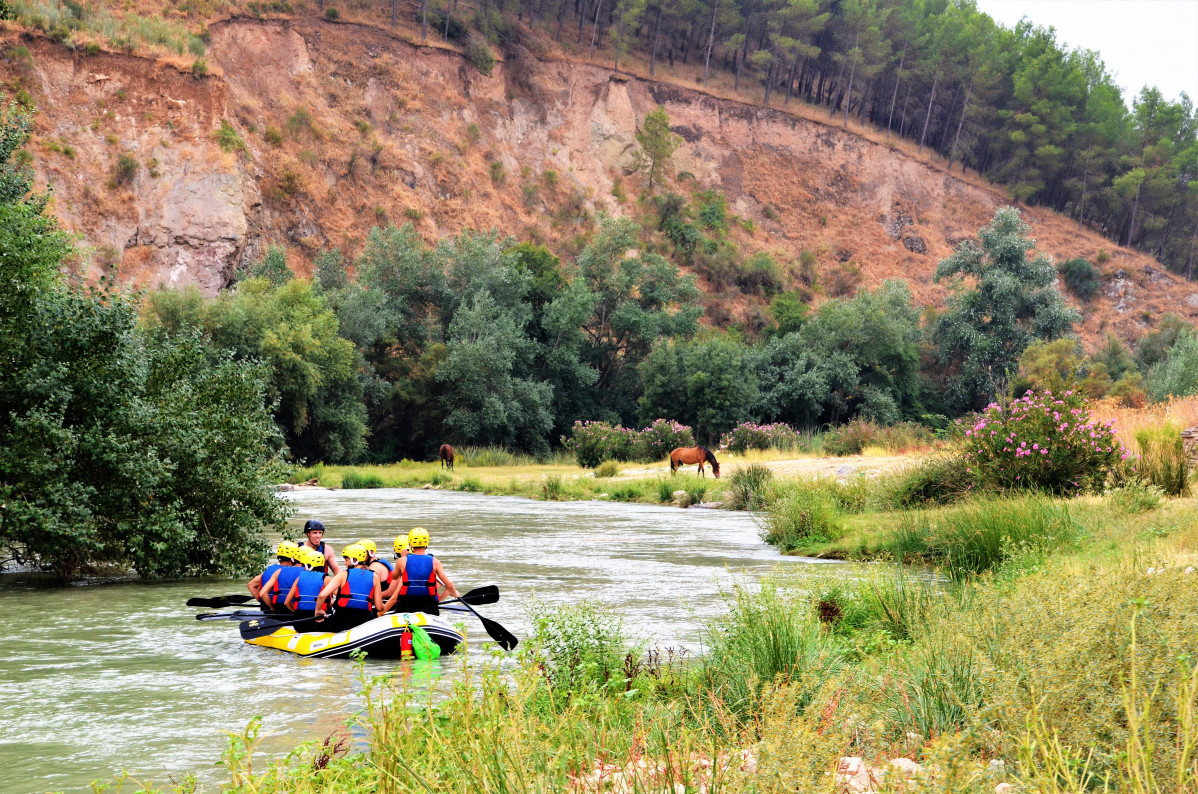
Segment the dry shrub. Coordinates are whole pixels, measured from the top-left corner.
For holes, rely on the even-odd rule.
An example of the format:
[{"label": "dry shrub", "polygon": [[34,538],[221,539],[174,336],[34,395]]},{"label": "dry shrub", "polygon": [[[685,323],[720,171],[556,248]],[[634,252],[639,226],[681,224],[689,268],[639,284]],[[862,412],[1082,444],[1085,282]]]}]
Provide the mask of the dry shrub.
[{"label": "dry shrub", "polygon": [[1129,408],[1114,398],[1091,402],[1091,418],[1104,423],[1108,420],[1113,420],[1119,440],[1129,449],[1140,452],[1136,439],[1137,431],[1156,428],[1170,421],[1183,429],[1198,426],[1198,395],[1180,398],[1173,398],[1167,401],[1150,405],[1144,408]]}]

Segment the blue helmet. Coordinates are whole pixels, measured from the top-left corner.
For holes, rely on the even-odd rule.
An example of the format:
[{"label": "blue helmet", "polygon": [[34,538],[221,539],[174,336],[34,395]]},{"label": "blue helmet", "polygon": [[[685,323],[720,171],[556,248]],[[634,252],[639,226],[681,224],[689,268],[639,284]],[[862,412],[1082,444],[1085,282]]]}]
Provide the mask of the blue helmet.
[{"label": "blue helmet", "polygon": [[325,531],[325,527],[321,521],[314,519],[309,519],[305,524],[303,530],[305,534],[314,530]]}]

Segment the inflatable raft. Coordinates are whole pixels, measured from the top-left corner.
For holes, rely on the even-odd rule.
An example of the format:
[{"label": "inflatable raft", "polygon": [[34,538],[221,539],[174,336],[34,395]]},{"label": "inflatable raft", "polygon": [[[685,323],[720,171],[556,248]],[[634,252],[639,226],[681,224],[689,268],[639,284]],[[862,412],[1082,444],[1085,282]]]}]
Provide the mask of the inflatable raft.
[{"label": "inflatable raft", "polygon": [[339,632],[296,632],[291,626],[282,626],[272,634],[245,640],[249,644],[290,652],[306,658],[336,658],[347,657],[355,651],[364,651],[372,658],[402,658],[412,655],[410,626],[420,626],[439,647],[442,655],[453,653],[465,639],[464,634],[443,617],[419,613],[396,613],[376,618],[351,629]]}]

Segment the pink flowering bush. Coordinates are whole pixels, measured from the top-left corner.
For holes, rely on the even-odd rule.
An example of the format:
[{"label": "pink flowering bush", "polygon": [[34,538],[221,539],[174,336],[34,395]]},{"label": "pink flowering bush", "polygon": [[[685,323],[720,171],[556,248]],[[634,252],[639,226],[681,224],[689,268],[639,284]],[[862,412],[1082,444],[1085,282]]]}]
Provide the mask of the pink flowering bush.
[{"label": "pink flowering bush", "polygon": [[792,450],[799,446],[799,436],[794,429],[783,423],[760,425],[750,422],[741,422],[733,430],[721,435],[720,446],[738,454],[753,449],[761,450],[770,449]]},{"label": "pink flowering bush", "polygon": [[640,431],[637,441],[637,457],[644,461],[657,461],[667,457],[672,450],[679,447],[694,447],[695,443],[692,428],[672,420],[658,419]]},{"label": "pink flowering bush", "polygon": [[1004,406],[993,402],[984,411],[962,421],[964,432],[964,461],[976,483],[1007,489],[1026,488],[1066,494],[1100,489],[1109,471],[1132,456],[1118,439],[1112,420],[1104,423],[1091,419],[1088,403],[1084,396],[1073,391],[1028,393]]},{"label": "pink flowering bush", "polygon": [[580,466],[590,468],[596,467],[605,460],[628,461],[633,459],[637,452],[637,433],[633,430],[600,421],[587,422],[575,421],[570,437],[561,439],[564,448],[574,455]]}]

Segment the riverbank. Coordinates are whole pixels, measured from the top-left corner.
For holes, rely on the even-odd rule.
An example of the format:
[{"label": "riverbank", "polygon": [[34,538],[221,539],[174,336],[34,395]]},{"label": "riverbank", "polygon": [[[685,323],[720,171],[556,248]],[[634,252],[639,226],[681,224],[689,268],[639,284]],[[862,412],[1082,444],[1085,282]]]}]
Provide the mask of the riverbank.
[{"label": "riverbank", "polygon": [[706,621],[704,655],[680,657],[636,641],[625,623],[595,603],[537,610],[534,634],[523,643],[514,666],[465,669],[432,712],[406,704],[429,701],[404,675],[362,678],[369,697],[361,721],[370,749],[341,756],[316,747],[264,770],[248,765],[253,729],[230,752],[234,790],[360,791],[773,792],[1074,792],[1079,791],[1192,792],[1198,784],[1198,640],[1191,625],[1198,608],[1198,505],[1193,499],[1145,500],[1115,492],[1066,500],[1029,495],[986,496],[943,507],[903,511],[864,511],[845,519],[844,552],[865,557],[894,552],[893,539],[926,536],[938,527],[955,526],[976,539],[1000,526],[1033,528],[975,571],[941,559],[944,579],[892,566],[811,566],[744,580],[726,593],[724,613]]},{"label": "riverbank", "polygon": [[320,487],[352,489],[390,487],[439,489],[560,501],[601,499],[650,504],[676,504],[675,491],[686,491],[683,506],[702,503],[729,503],[725,494],[738,472],[754,466],[768,469],[775,477],[814,478],[873,478],[915,465],[922,458],[918,455],[894,455],[879,449],[868,449],[861,455],[838,457],[801,456],[776,450],[753,451],[740,455],[721,455],[721,478],[713,477],[709,468],[703,477],[698,476],[693,465],[672,474],[667,461],[656,463],[612,463],[594,470],[577,466],[571,459],[560,457],[547,463],[519,462],[481,465],[459,462],[453,471],[446,470],[438,463],[406,461],[383,465],[331,466],[322,464],[297,469],[289,483],[312,483]]}]

